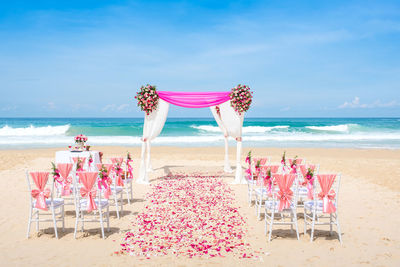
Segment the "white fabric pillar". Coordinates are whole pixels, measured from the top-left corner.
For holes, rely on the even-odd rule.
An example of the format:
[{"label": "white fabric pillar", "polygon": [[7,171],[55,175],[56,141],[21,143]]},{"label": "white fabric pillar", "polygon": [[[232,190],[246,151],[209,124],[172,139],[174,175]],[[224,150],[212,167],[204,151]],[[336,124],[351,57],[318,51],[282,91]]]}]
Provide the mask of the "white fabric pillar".
[{"label": "white fabric pillar", "polygon": [[225,150],[224,167],[224,172],[230,173],[234,172],[233,171],[230,165],[229,158],[229,148],[228,137],[226,134],[224,137],[225,146]]},{"label": "white fabric pillar", "polygon": [[236,161],[236,168],[235,179],[233,182],[233,184],[245,184],[247,183],[244,177],[242,171],[241,160],[242,146],[242,142],[240,138],[237,142],[237,146]]},{"label": "white fabric pillar", "polygon": [[146,168],[147,172],[151,172],[153,171],[151,163],[151,145],[150,140],[147,140],[146,145],[146,153],[147,151],[146,159],[147,157],[146,164]]},{"label": "white fabric pillar", "polygon": [[146,166],[146,156],[145,158],[146,150],[146,142],[142,142],[141,160],[139,174],[139,176],[136,182],[140,184],[144,184],[149,183],[147,173]]},{"label": "white fabric pillar", "polygon": [[146,184],[149,183],[148,172],[152,170],[151,163],[151,157],[150,153],[151,147],[151,141],[158,136],[161,132],[165,123],[168,113],[169,107],[169,103],[168,103],[161,99],[159,99],[157,109],[153,110],[153,112],[148,115],[145,115],[145,119],[144,123],[142,140],[143,140],[142,148],[141,161],[139,176],[136,183],[142,183]]}]

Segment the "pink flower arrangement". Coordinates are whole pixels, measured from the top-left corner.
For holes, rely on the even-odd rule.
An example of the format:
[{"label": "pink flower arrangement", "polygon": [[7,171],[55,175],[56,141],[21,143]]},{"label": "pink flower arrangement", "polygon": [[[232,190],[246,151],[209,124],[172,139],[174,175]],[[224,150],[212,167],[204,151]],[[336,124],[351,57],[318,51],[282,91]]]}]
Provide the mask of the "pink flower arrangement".
[{"label": "pink flower arrangement", "polygon": [[142,86],[139,91],[135,97],[135,98],[139,102],[136,104],[140,107],[142,111],[146,112],[146,115],[149,115],[151,112],[157,108],[159,97],[156,91],[156,86],[151,85],[147,84],[146,86]]},{"label": "pink flower arrangement", "polygon": [[88,139],[87,136],[83,135],[84,134],[80,134],[74,137],[75,143],[83,143],[87,142]]},{"label": "pink flower arrangement", "polygon": [[245,112],[249,109],[252,102],[252,92],[251,92],[249,87],[248,86],[239,84],[239,85],[231,89],[230,97],[231,99],[231,105],[239,115],[244,112]]}]

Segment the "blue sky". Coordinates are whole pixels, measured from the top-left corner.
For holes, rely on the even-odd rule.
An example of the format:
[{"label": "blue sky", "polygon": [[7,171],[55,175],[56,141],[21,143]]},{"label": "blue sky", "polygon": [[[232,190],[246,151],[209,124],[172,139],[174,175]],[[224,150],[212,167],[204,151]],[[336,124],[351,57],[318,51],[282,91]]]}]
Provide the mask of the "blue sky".
[{"label": "blue sky", "polygon": [[[142,112],[137,108],[133,97],[140,86],[148,83],[156,85],[159,90],[194,91],[225,91],[240,83],[249,85],[254,92],[254,104],[246,116],[253,117],[319,117],[400,116],[400,1],[130,1],[84,1],[1,1],[0,6],[0,117],[28,116],[65,117],[142,117]],[[170,116],[180,117],[211,116],[209,109],[196,110],[171,107]]]}]

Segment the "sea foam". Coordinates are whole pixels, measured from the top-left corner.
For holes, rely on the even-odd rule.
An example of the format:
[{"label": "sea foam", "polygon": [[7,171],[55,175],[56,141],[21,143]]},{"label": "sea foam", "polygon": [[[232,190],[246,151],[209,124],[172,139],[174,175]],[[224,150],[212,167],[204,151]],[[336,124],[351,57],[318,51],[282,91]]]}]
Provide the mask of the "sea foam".
[{"label": "sea foam", "polygon": [[[287,129],[291,126],[273,126],[269,127],[263,126],[247,126],[242,128],[242,132],[245,133],[263,133],[268,132],[274,130],[283,129]],[[194,128],[202,131],[211,132],[221,133],[221,131],[219,127],[218,126],[206,125],[199,125],[201,126],[196,125],[192,125],[191,128]]]},{"label": "sea foam", "polygon": [[36,127],[32,125],[28,127],[18,128],[9,127],[8,125],[3,126],[5,127],[0,128],[0,136],[48,136],[61,135],[65,135],[68,130],[70,127],[70,125],[52,126]]}]

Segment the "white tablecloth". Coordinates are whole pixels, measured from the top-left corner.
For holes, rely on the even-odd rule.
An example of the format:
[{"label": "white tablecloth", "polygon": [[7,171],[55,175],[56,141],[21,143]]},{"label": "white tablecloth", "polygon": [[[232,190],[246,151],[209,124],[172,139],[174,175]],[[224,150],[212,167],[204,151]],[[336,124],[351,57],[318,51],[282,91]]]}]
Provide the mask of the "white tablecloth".
[{"label": "white tablecloth", "polygon": [[91,154],[92,155],[93,163],[94,164],[101,163],[100,160],[99,152],[97,151],[84,151],[80,152],[62,151],[57,151],[56,154],[55,160],[56,164],[59,163],[73,163],[72,157],[79,157],[81,158],[86,157],[86,164]]}]

